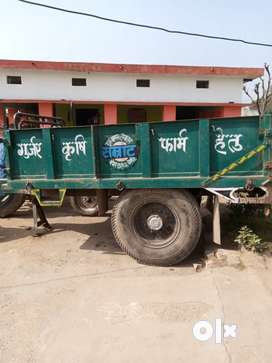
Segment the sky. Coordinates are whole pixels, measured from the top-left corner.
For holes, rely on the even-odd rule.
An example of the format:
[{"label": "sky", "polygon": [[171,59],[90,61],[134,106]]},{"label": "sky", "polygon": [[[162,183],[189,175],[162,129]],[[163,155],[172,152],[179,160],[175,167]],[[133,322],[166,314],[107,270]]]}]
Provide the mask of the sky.
[{"label": "sky", "polygon": [[[105,22],[91,18],[58,12],[48,9],[28,5],[15,0],[0,0],[0,59],[17,59],[119,63],[162,64],[263,67],[264,62],[272,64],[272,48],[246,45],[216,40],[212,40],[172,34]],[[102,16],[165,27],[173,29],[239,38],[251,41],[272,43],[271,21],[272,17],[272,0],[169,0],[165,1],[157,0],[36,0],[45,4],[62,7],[74,10],[94,13]]]}]

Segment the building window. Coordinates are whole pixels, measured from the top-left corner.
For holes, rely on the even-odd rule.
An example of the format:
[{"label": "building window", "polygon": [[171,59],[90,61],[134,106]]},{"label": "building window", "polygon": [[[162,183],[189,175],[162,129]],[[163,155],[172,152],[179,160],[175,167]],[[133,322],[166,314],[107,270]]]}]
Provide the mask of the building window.
[{"label": "building window", "polygon": [[197,80],[196,83],[196,88],[200,88],[205,89],[209,88],[209,81],[207,80]]},{"label": "building window", "polygon": [[7,76],[7,84],[22,84],[22,81],[21,76]]},{"label": "building window", "polygon": [[72,86],[85,86],[87,85],[86,78],[72,78]]},{"label": "building window", "polygon": [[150,80],[148,79],[137,79],[136,82],[136,87],[150,87]]}]

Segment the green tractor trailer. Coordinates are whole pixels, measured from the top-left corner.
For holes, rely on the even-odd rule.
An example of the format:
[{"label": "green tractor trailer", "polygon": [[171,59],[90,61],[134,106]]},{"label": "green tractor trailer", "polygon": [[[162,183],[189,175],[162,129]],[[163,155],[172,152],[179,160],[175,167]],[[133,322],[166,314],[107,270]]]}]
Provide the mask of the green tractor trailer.
[{"label": "green tractor trailer", "polygon": [[186,120],[170,122],[162,122],[110,125],[97,125],[78,127],[63,127],[58,119],[17,113],[15,117],[15,128],[5,130],[3,140],[6,157],[5,163],[6,179],[2,181],[2,192],[27,195],[32,199],[35,232],[39,225],[50,228],[44,213],[44,207],[61,206],[65,195],[96,198],[99,214],[103,216],[108,209],[109,198],[117,195],[111,216],[113,233],[118,244],[129,255],[141,262],[154,265],[173,265],[185,259],[194,249],[199,242],[202,226],[200,203],[202,196],[212,197],[213,203],[214,242],[220,242],[220,224],[219,201],[220,197],[233,203],[249,203],[271,205],[272,201],[271,186],[272,162],[271,154],[272,126],[272,115],[245,117]]}]

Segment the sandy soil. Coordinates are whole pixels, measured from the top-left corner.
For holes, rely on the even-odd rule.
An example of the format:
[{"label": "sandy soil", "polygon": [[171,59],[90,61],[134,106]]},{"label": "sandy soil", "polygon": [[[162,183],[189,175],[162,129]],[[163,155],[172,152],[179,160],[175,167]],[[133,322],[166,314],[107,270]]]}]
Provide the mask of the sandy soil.
[{"label": "sandy soil", "polygon": [[[213,262],[198,272],[193,268],[193,263],[201,262],[201,256],[197,253],[179,266],[168,268],[150,267],[139,264],[124,254],[115,243],[108,218],[97,218],[81,217],[64,210],[53,210],[48,214],[55,231],[38,238],[32,237],[29,228],[32,224],[31,215],[27,207],[11,218],[0,221],[0,363],[19,362],[61,362],[65,363],[144,362],[218,362],[271,362],[272,311],[271,260],[250,254],[240,255],[238,251],[224,252],[220,263]],[[219,344],[215,344],[215,330],[212,338],[202,342],[194,338],[192,331],[194,324],[200,320],[208,320],[214,327],[215,319],[221,319],[225,324],[237,324],[237,334],[235,338],[227,337]]]}]

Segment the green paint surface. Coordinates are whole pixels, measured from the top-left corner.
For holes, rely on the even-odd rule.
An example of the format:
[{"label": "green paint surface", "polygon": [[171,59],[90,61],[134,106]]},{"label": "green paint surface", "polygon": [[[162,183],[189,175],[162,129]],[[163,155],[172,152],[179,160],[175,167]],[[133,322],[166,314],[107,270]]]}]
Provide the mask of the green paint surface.
[{"label": "green paint surface", "polygon": [[[99,169],[98,167],[100,177],[116,177],[141,176],[141,166],[139,160],[140,147],[139,142],[136,136],[136,130],[137,126],[134,124],[130,125],[126,124],[121,126],[114,126],[102,127],[96,128],[96,137],[95,141],[96,149],[96,159],[99,164]],[[125,135],[130,137],[132,141],[132,144],[135,144],[137,149],[137,155],[136,157],[137,161],[130,167],[122,168],[123,163],[118,161],[114,163],[115,167],[110,165],[110,160],[103,157],[103,148],[110,139],[114,137],[118,137],[118,135]],[[114,162],[114,159],[111,160]]]},{"label": "green paint surface", "polygon": [[[10,143],[11,145],[6,155],[8,155],[8,164],[11,169],[10,173],[14,179],[27,178],[38,178],[45,177],[46,171],[46,167],[44,155],[45,155],[42,134],[42,129],[36,129],[30,130],[25,129],[25,130],[10,131]],[[20,156],[21,151],[23,151],[25,155]]]},{"label": "green paint surface", "polygon": [[90,127],[76,127],[78,128],[54,129],[51,130],[52,149],[54,150],[54,170],[56,178],[71,177],[77,178],[78,177],[94,177],[94,168],[92,156],[91,140],[92,134]]},{"label": "green paint surface", "polygon": [[179,122],[160,123],[156,123],[151,126],[151,135],[152,173],[155,176],[195,175],[199,172],[199,157],[198,153],[199,145],[199,121],[177,121]]},{"label": "green paint surface", "polygon": [[[260,135],[258,131],[259,127],[259,118],[257,117],[243,118],[244,119],[239,118],[217,119],[210,121],[211,149],[210,158],[212,174],[225,168],[225,167],[241,158],[245,154],[254,149],[263,142],[263,136]],[[250,159],[230,173],[237,175],[238,173],[250,175],[262,171],[263,163],[262,154],[258,154],[255,158]],[[220,140],[219,137],[220,133],[222,135]],[[221,132],[222,129],[223,135]]]},{"label": "green paint surface", "polygon": [[272,125],[270,116],[265,119],[262,131],[259,126],[259,119],[255,117],[203,120],[188,120],[172,122],[165,122],[91,126],[85,127],[70,127],[47,129],[8,130],[5,134],[7,142],[11,146],[6,145],[7,149],[9,171],[8,184],[16,189],[24,188],[29,181],[37,188],[59,188],[116,188],[118,184],[123,183],[125,188],[168,188],[193,188],[202,187],[205,180],[241,157],[262,143],[268,143],[266,151],[258,154],[208,187],[243,187],[249,176],[258,185],[267,180],[270,171],[265,169],[264,163],[271,160],[271,134]]}]

